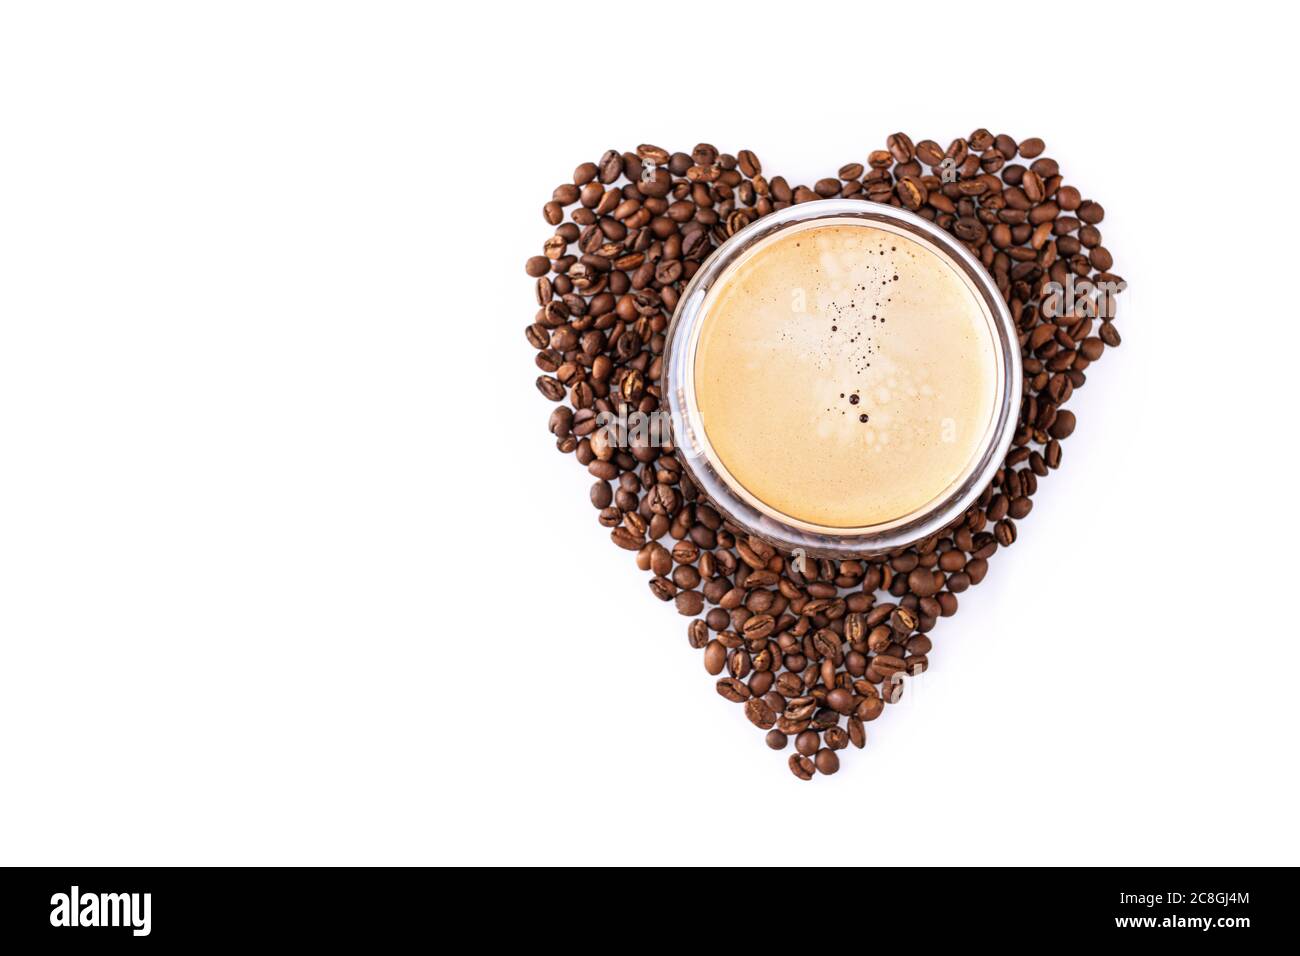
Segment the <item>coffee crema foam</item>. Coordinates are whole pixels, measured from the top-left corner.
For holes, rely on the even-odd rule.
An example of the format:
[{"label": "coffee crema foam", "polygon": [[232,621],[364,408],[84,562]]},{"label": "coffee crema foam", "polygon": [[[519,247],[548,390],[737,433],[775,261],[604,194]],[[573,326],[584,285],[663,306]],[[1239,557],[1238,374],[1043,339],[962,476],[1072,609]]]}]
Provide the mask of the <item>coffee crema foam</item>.
[{"label": "coffee crema foam", "polygon": [[987,439],[998,394],[998,367],[988,306],[945,256],[921,242],[855,218],[821,220],[782,231],[756,245],[717,282],[706,297],[693,366],[695,400],[714,464],[763,512],[834,530],[866,528],[899,520],[929,505],[970,472]]}]

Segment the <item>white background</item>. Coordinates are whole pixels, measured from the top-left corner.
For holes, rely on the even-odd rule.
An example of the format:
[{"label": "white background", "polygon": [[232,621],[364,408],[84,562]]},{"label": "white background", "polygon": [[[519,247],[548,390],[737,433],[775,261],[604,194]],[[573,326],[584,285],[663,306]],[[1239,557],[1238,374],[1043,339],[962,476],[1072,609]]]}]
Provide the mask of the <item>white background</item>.
[{"label": "white background", "polygon": [[[936,5],[895,12],[803,2],[610,8],[312,3],[5,5],[0,34],[0,862],[38,864],[299,863],[798,863],[1295,864],[1297,634],[1294,621],[1296,324],[1294,58],[1282,30],[1260,29],[1262,10],[1091,4],[1070,22],[1049,7]],[[934,634],[933,665],[832,777],[799,783],[734,706],[717,697],[679,618],[596,522],[585,471],[554,451],[524,329],[535,307],[522,265],[548,235],[540,207],[579,162],[642,143],[756,150],[768,171],[807,184],[878,147],[896,129],[946,142],[977,127],[1045,139],[1069,181],[1105,205],[1104,239],[1131,288],[1118,313],[1125,344],[1090,369],[1061,471],[1044,480],[1018,541]]]}]

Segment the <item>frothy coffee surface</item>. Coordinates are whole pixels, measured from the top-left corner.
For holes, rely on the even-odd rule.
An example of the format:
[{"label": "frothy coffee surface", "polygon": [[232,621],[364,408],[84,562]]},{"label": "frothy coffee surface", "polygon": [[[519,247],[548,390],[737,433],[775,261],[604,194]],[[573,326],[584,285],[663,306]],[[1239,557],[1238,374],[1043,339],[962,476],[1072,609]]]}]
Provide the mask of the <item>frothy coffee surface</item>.
[{"label": "frothy coffee surface", "polygon": [[946,258],[922,243],[856,219],[823,220],[784,231],[754,247],[708,294],[694,360],[694,380],[699,417],[716,460],[762,509],[807,523],[834,528],[863,528],[899,519],[929,504],[966,473],[980,450],[994,412],[998,385],[996,359],[987,307]]}]

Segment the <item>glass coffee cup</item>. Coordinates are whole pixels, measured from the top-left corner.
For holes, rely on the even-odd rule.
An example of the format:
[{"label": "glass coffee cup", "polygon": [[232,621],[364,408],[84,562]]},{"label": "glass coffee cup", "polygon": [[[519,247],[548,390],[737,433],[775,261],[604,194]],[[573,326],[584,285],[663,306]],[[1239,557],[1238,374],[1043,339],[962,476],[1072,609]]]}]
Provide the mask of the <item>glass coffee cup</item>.
[{"label": "glass coffee cup", "polygon": [[706,260],[684,290],[667,332],[661,389],[672,422],[673,442],[687,477],[730,522],[784,550],[819,557],[871,556],[892,552],[930,537],[958,521],[992,480],[1012,442],[1022,389],[1021,358],[1016,329],[993,279],[963,243],[932,223],[899,208],[858,200],[834,199],[798,204],[764,217],[730,237]]}]

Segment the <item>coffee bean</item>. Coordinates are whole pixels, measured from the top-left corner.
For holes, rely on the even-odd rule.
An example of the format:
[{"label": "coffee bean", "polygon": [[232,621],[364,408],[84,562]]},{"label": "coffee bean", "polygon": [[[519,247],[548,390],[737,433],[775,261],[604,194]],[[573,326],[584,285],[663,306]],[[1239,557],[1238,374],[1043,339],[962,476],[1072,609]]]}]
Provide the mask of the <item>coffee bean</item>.
[{"label": "coffee bean", "polygon": [[908,586],[912,593],[920,597],[926,597],[935,594],[943,584],[936,580],[933,572],[927,569],[917,568],[908,574]]},{"label": "coffee bean", "polygon": [[877,718],[883,710],[883,701],[875,697],[868,697],[860,702],[855,712],[854,716],[865,722],[873,720]]},{"label": "coffee bean", "polygon": [[903,679],[901,675],[895,674],[886,679],[881,689],[882,697],[887,703],[894,704],[900,701],[903,693],[904,687]]},{"label": "coffee bean", "polygon": [[940,166],[945,158],[944,150],[935,141],[926,139],[915,145],[915,155],[922,162],[931,167]]},{"label": "coffee bean", "polygon": [[889,675],[899,673],[905,669],[905,665],[902,658],[887,654],[882,655],[877,655],[871,658],[871,666],[878,672],[888,677]]},{"label": "coffee bean", "polygon": [[[611,531],[611,538],[616,545],[626,550],[636,551],[640,549],[644,543],[644,535],[637,534],[627,527],[621,525]],[[680,610],[681,604],[680,599],[678,605]]]},{"label": "coffee bean", "polygon": [[807,756],[813,756],[820,747],[820,739],[817,733],[810,731],[805,731],[797,735],[795,742],[795,746],[798,753]]},{"label": "coffee bean", "polygon": [[699,614],[703,610],[704,598],[698,591],[690,590],[678,593],[675,598],[676,608],[681,615],[692,616]]},{"label": "coffee bean", "polygon": [[[715,686],[719,695],[734,703],[739,703],[749,700],[751,695],[749,688],[741,681],[733,677],[725,677],[718,680]],[[751,704],[755,702],[750,700]]]},{"label": "coffee bean", "polygon": [[914,147],[911,139],[904,133],[891,134],[887,139],[887,148],[895,161],[900,164],[910,162],[914,154]]},{"label": "coffee bean", "polygon": [[804,720],[810,718],[816,709],[816,700],[811,697],[797,697],[788,702],[784,711],[784,716],[791,720]]},{"label": "coffee bean", "polygon": [[657,146],[647,144],[643,144],[637,147],[636,156],[643,161],[652,163],[659,167],[669,162],[670,155],[667,151]]},{"label": "coffee bean", "polygon": [[904,635],[914,630],[917,624],[917,618],[911,610],[905,607],[897,607],[891,612],[889,620],[894,633]]},{"label": "coffee bean", "polygon": [[1045,145],[1043,140],[1035,137],[1023,140],[1019,145],[1019,155],[1025,158],[1030,159],[1038,156],[1043,152]]},{"label": "coffee bean", "polygon": [[788,740],[787,735],[778,730],[774,729],[768,732],[765,738],[768,747],[777,751],[783,750],[787,746]]},{"label": "coffee bean", "polygon": [[599,165],[599,179],[602,183],[607,185],[616,181],[623,172],[623,158],[616,150],[609,150],[603,155]]},{"label": "coffee bean", "polygon": [[815,766],[817,771],[823,774],[828,775],[836,773],[839,768],[839,758],[832,749],[823,749],[817,752],[815,759]]},{"label": "coffee bean", "polygon": [[895,187],[899,198],[905,207],[914,211],[918,210],[925,204],[928,197],[928,193],[924,185],[917,178],[909,176],[900,180]]},{"label": "coffee bean", "polygon": [[870,631],[867,638],[868,649],[875,653],[880,653],[887,649],[892,640],[893,634],[891,627],[887,626],[877,626]]},{"label": "coffee bean", "polygon": [[1091,200],[1085,200],[1079,206],[1077,212],[1078,218],[1083,222],[1089,225],[1095,225],[1101,222],[1104,217],[1104,210],[1101,205]]},{"label": "coffee bean", "polygon": [[1041,177],[1031,169],[1025,172],[1022,181],[1022,188],[1027,198],[1034,203],[1039,203],[1046,197],[1045,189]]},{"label": "coffee bean", "polygon": [[826,700],[827,704],[834,710],[843,715],[851,714],[856,706],[853,694],[844,688],[835,688],[828,693]]},{"label": "coffee bean", "polygon": [[825,730],[823,736],[827,748],[833,751],[846,749],[850,741],[847,731],[837,726],[832,726]]},{"label": "coffee bean", "polygon": [[811,780],[815,772],[815,766],[812,760],[805,756],[797,754],[792,754],[789,759],[788,764],[792,773],[801,780]]},{"label": "coffee bean", "polygon": [[704,663],[706,671],[710,674],[716,676],[724,669],[726,662],[726,647],[716,639],[711,641],[706,645],[704,655]]},{"label": "coffee bean", "polygon": [[1067,438],[1074,430],[1076,423],[1076,418],[1074,414],[1066,409],[1058,411],[1049,431],[1052,437],[1059,440]]},{"label": "coffee bean", "polygon": [[567,206],[572,204],[578,200],[579,196],[579,188],[574,184],[563,184],[556,187],[552,194],[552,198],[563,206]]},{"label": "coffee bean", "polygon": [[766,702],[759,698],[749,699],[745,706],[745,714],[750,721],[761,729],[767,730],[773,727],[776,721],[776,716]]},{"label": "coffee bean", "polygon": [[868,165],[874,170],[879,170],[888,169],[893,162],[893,158],[888,150],[883,149],[870,152],[868,156]]},{"label": "coffee bean", "polygon": [[675,583],[661,577],[655,577],[648,583],[653,594],[662,601],[668,601],[673,599],[678,592],[678,589]]}]

